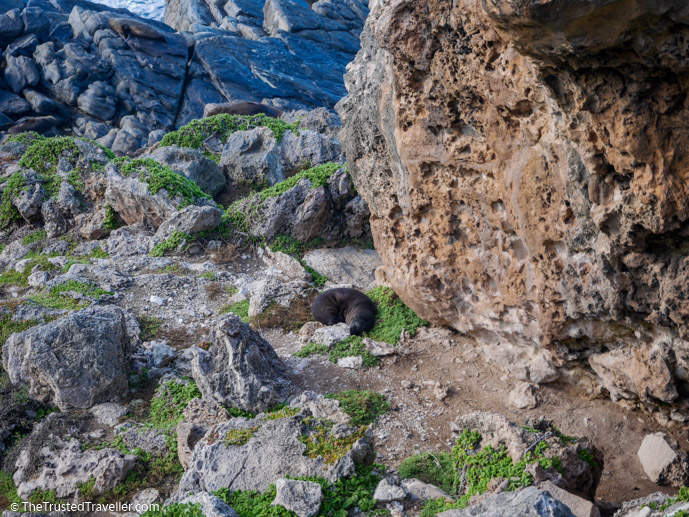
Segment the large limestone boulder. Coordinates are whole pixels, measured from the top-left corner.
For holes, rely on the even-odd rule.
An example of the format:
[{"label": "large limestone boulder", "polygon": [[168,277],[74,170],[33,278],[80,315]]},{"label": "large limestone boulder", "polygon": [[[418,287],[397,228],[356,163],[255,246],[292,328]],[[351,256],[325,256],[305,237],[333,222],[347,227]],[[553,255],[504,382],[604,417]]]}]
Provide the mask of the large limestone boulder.
[{"label": "large limestone boulder", "polygon": [[637,453],[638,457],[647,476],[655,483],[662,485],[671,485],[679,488],[689,482],[689,460],[686,453],[682,451],[676,440],[664,433],[649,434],[645,437]]},{"label": "large limestone boulder", "polygon": [[2,350],[3,366],[13,383],[27,386],[30,396],[40,401],[53,403],[62,410],[74,408],[89,408],[99,403],[121,400],[128,394],[128,356],[131,337],[126,314],[119,306],[90,307],[20,333],[13,334],[7,341]]},{"label": "large limestone boulder", "polygon": [[235,184],[264,184],[272,185],[285,179],[277,141],[271,129],[266,127],[258,127],[250,130],[234,132],[229,138],[223,149],[220,162],[220,166],[225,175]]},{"label": "large limestone boulder", "polygon": [[216,320],[211,333],[211,344],[207,351],[198,347],[193,348],[192,363],[192,375],[205,399],[254,412],[264,411],[284,401],[288,396],[293,386],[286,376],[286,368],[269,343],[235,315],[229,315]]},{"label": "large limestone boulder", "polygon": [[[340,105],[347,161],[358,192],[369,204],[374,241],[385,265],[382,274],[409,307],[428,320],[449,325],[492,345],[505,344],[540,349],[547,360],[561,368],[587,366],[590,350],[659,346],[668,365],[688,355],[687,265],[689,261],[685,233],[689,184],[682,180],[689,157],[689,132],[683,127],[689,108],[665,109],[671,91],[684,92],[687,61],[673,41],[689,36],[689,14],[683,2],[618,2],[590,1],[556,2],[493,0],[406,2],[383,0],[374,3],[362,37],[362,49],[345,77],[349,95]],[[687,379],[685,358],[681,368],[662,372],[670,377],[654,381],[659,362],[642,363],[634,378],[651,382],[600,381],[645,402],[677,400],[676,386]]]},{"label": "large limestone boulder", "polygon": [[152,151],[149,156],[160,163],[167,166],[172,170],[184,176],[188,179],[195,182],[203,191],[212,196],[218,194],[226,186],[226,179],[222,172],[216,163],[205,156],[200,150],[187,148],[181,148],[177,146],[164,146]]},{"label": "large limestone boulder", "polygon": [[522,517],[574,517],[574,515],[566,505],[553,497],[550,493],[532,486],[512,492],[504,492],[490,496],[482,502],[462,510],[450,510],[439,513],[437,517],[490,517],[507,515]]}]

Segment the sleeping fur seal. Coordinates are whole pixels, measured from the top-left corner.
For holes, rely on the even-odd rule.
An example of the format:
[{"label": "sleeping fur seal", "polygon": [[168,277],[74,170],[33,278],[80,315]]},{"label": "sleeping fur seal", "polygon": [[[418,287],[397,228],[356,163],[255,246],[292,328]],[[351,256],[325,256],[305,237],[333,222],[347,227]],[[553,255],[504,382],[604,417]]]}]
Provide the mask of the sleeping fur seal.
[{"label": "sleeping fur seal", "polygon": [[159,31],[150,25],[133,19],[125,18],[111,18],[108,23],[112,29],[126,39],[127,39],[131,36],[148,39],[165,41],[165,37],[163,33]]},{"label": "sleeping fur seal", "polygon": [[316,298],[312,304],[312,314],[316,320],[326,325],[332,325],[344,322],[348,324],[352,335],[358,335],[371,329],[374,325],[375,321],[376,307],[367,295],[355,289],[343,288],[338,288],[325,291]]},{"label": "sleeping fur seal", "polygon": [[281,116],[284,112],[277,108],[265,104],[245,101],[239,102],[215,104],[209,104],[205,106],[204,113],[204,118],[219,114],[242,115],[253,115],[264,114],[270,117],[277,118]]}]

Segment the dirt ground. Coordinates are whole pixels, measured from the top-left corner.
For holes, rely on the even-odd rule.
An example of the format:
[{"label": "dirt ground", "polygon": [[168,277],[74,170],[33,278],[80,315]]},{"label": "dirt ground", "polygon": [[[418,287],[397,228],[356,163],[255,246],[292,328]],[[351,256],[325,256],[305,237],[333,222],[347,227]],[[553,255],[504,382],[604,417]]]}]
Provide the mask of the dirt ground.
[{"label": "dirt ground", "polygon": [[[302,359],[291,356],[301,347],[296,334],[286,334],[278,330],[262,331],[264,336],[295,371],[295,382],[303,388],[325,393],[351,389],[368,389],[385,393],[393,408],[378,424],[374,432],[379,461],[394,468],[405,458],[418,452],[449,450],[454,442],[450,426],[457,416],[478,410],[500,413],[521,426],[528,418],[547,417],[565,434],[589,437],[604,454],[604,470],[596,496],[602,506],[614,505],[658,491],[677,492],[671,488],[657,486],[646,477],[636,454],[645,434],[665,430],[649,415],[641,411],[630,411],[609,400],[601,398],[590,400],[574,392],[571,387],[556,383],[540,386],[537,391],[538,406],[531,410],[516,410],[509,403],[509,393],[518,382],[496,366],[486,362],[472,339],[454,334],[447,329],[430,328],[420,330],[416,337],[408,341],[399,355],[384,359],[380,367],[354,370],[340,368],[329,362],[325,356]],[[434,396],[434,384],[436,380],[449,389],[448,397],[441,401]],[[675,428],[673,435],[681,442],[686,442],[686,430]]]}]

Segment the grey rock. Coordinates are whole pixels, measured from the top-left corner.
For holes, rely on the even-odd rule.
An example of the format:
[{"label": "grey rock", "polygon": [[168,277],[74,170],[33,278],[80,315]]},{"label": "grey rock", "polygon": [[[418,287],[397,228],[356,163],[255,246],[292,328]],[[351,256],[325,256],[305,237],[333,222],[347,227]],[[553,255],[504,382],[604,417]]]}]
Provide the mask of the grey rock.
[{"label": "grey rock", "polygon": [[401,485],[413,501],[423,501],[444,498],[449,500],[451,497],[438,487],[414,478],[406,479],[401,481]]},{"label": "grey rock", "polygon": [[360,356],[350,356],[346,357],[338,358],[337,365],[338,367],[350,369],[359,369],[363,368],[363,358]]},{"label": "grey rock", "polygon": [[16,57],[8,54],[5,58],[6,62],[5,74],[5,78],[10,86],[14,93],[18,93],[28,86],[32,87],[39,83],[40,77],[39,73],[32,59],[25,56],[20,56]]},{"label": "grey rock", "polygon": [[276,481],[276,496],[271,506],[279,505],[294,513],[299,517],[311,517],[317,514],[320,508],[323,498],[322,487],[318,483],[281,478]]},{"label": "grey rock", "polygon": [[216,321],[211,332],[211,346],[207,351],[197,347],[193,348],[192,374],[204,398],[254,412],[263,411],[286,400],[292,388],[291,382],[287,380],[285,367],[269,343],[236,316],[229,315]]},{"label": "grey rock", "polygon": [[66,233],[69,228],[69,223],[67,219],[60,209],[58,203],[53,199],[47,199],[41,206],[41,214],[44,224],[44,228],[49,238],[57,237]]},{"label": "grey rock", "polygon": [[121,404],[114,402],[106,402],[108,403],[99,404],[91,408],[90,411],[99,423],[106,426],[113,427],[118,424],[118,423],[121,418],[129,413],[129,409]]},{"label": "grey rock", "polygon": [[23,95],[30,104],[33,111],[40,114],[51,114],[62,111],[63,107],[49,97],[36,91],[27,88],[23,91]]},{"label": "grey rock", "polygon": [[24,99],[10,92],[0,90],[0,112],[10,116],[16,116],[24,114],[31,110],[30,104]]},{"label": "grey rock", "polygon": [[331,347],[349,337],[351,334],[349,326],[345,323],[339,323],[339,324],[318,328],[313,334],[310,339],[310,342],[324,346]]},{"label": "grey rock", "polygon": [[405,499],[407,495],[406,491],[400,486],[390,483],[385,477],[378,484],[374,493],[373,497],[377,502],[386,503],[397,501],[401,501]]},{"label": "grey rock", "polygon": [[639,459],[645,472],[651,481],[663,485],[669,484],[676,487],[684,486],[689,480],[689,461],[686,454],[681,450],[677,442],[670,436],[661,432],[650,434],[645,437],[637,453]]},{"label": "grey rock", "polygon": [[112,119],[116,111],[116,98],[114,88],[109,84],[102,81],[97,81],[90,84],[84,93],[78,97],[77,104],[80,110],[100,120],[108,120]]},{"label": "grey rock", "polygon": [[398,351],[396,347],[388,343],[373,340],[369,338],[364,338],[363,343],[370,354],[374,356],[380,357],[392,355],[396,354]]},{"label": "grey rock", "polygon": [[510,405],[517,409],[533,409],[537,407],[538,403],[535,392],[535,388],[534,385],[523,382],[517,385],[510,393],[509,398]]},{"label": "grey rock", "polygon": [[569,508],[575,517],[600,517],[600,511],[592,502],[576,495],[570,493],[560,488],[550,481],[546,481],[538,485],[540,489],[549,492],[551,496],[561,502]]},{"label": "grey rock", "polygon": [[277,141],[272,131],[266,127],[258,127],[250,130],[234,132],[229,138],[222,152],[220,166],[225,175],[234,183],[260,184],[264,182],[272,185],[285,179],[280,158]]},{"label": "grey rock", "polygon": [[285,282],[278,278],[272,276],[268,276],[255,281],[249,286],[250,294],[250,302],[248,315],[252,317],[262,313],[272,304],[275,303],[284,307],[288,307],[293,299],[298,296],[303,294],[309,285],[302,281],[293,281]]},{"label": "grey rock", "polygon": [[326,276],[332,282],[338,284],[350,284],[357,288],[368,290],[375,285],[375,270],[383,264],[376,250],[362,250],[349,246],[344,248],[312,250],[304,255],[305,262],[319,273]]},{"label": "grey rock", "polygon": [[163,341],[154,341],[150,343],[150,354],[151,356],[150,363],[152,367],[160,368],[166,366],[175,359],[176,353],[174,349],[168,345],[166,341],[162,340]]},{"label": "grey rock", "polygon": [[167,239],[177,231],[181,231],[189,235],[216,228],[221,223],[222,219],[223,211],[217,208],[209,206],[189,206],[172,214],[172,216],[160,225],[154,237],[155,242],[161,242]]},{"label": "grey rock", "polygon": [[16,8],[9,10],[1,15],[0,16],[0,40],[11,41],[21,34],[23,27],[23,23],[20,16],[20,10]]},{"label": "grey rock", "polygon": [[290,173],[294,173],[304,168],[308,168],[330,162],[340,162],[342,158],[342,145],[339,140],[329,135],[310,130],[300,130],[298,135],[291,131],[286,132],[279,145],[279,151],[283,169]]},{"label": "grey rock", "polygon": [[344,210],[344,216],[346,223],[346,228],[344,231],[344,236],[352,238],[361,238],[370,235],[370,227],[369,223],[370,217],[370,212],[367,204],[360,196],[356,196],[347,203]]},{"label": "grey rock", "polygon": [[322,186],[315,189],[311,189],[308,193],[304,201],[299,207],[296,212],[291,235],[298,240],[305,242],[312,240],[324,233],[331,221],[332,207],[328,193],[325,188]]},{"label": "grey rock", "polygon": [[136,456],[131,455],[124,456],[114,449],[107,448],[98,450],[90,449],[82,451],[78,439],[65,439],[49,433],[41,442],[37,450],[26,448],[20,453],[15,466],[16,470],[13,477],[19,496],[26,500],[34,490],[48,491],[54,490],[58,498],[70,497],[78,493],[80,485],[95,479],[92,490],[96,494],[101,494],[114,487],[124,479],[129,471],[136,465]]},{"label": "grey rock", "polygon": [[17,197],[13,199],[12,203],[24,220],[30,223],[38,219],[41,213],[41,208],[46,196],[43,188],[41,184],[37,182],[32,185],[30,183],[27,190],[22,189]]},{"label": "grey rock", "polygon": [[550,492],[539,490],[534,487],[529,487],[513,492],[503,492],[490,496],[481,503],[462,510],[451,510],[439,513],[437,517],[493,517],[509,515],[511,517],[574,517],[570,509],[561,502],[551,496]]},{"label": "grey rock", "polygon": [[177,434],[178,456],[181,464],[188,469],[192,456],[194,447],[205,434],[211,426],[227,421],[230,417],[226,409],[218,403],[214,401],[206,401],[202,399],[192,399],[188,404],[183,413],[184,420],[177,425]]},{"label": "grey rock", "polygon": [[125,227],[112,231],[107,240],[101,244],[102,249],[112,257],[147,255],[154,246],[152,234],[142,225],[134,225]]},{"label": "grey rock", "polygon": [[268,267],[268,274],[272,276],[277,276],[287,281],[294,280],[310,282],[313,278],[296,259],[285,253],[271,251],[269,247],[264,248],[260,248],[261,257],[263,261]]},{"label": "grey rock", "polygon": [[3,366],[14,384],[27,385],[30,396],[41,401],[51,401],[62,410],[73,408],[89,408],[99,403],[120,400],[128,394],[128,375],[127,356],[130,338],[127,333],[127,324],[124,311],[113,306],[87,308],[54,321],[12,335],[2,349]]},{"label": "grey rock", "polygon": [[22,55],[27,56],[32,54],[38,45],[38,39],[35,34],[26,34],[13,41],[5,50],[5,55],[17,56]]},{"label": "grey rock", "polygon": [[141,449],[155,455],[163,454],[167,451],[166,438],[166,434],[162,430],[143,425],[125,423],[120,425],[116,430],[129,450]]},{"label": "grey rock", "polygon": [[307,409],[314,418],[330,420],[331,422],[346,424],[350,422],[351,417],[343,411],[338,400],[325,398],[323,395],[310,391],[305,391],[293,400],[289,405],[292,407]]},{"label": "grey rock", "polygon": [[202,514],[206,517],[238,517],[238,515],[232,508],[219,498],[207,492],[202,492],[202,493],[191,495],[179,502],[182,504],[200,504]]},{"label": "grey rock", "polygon": [[182,148],[175,146],[160,147],[149,154],[151,158],[168,167],[178,173],[193,181],[205,192],[212,196],[216,195],[222,191],[226,184],[226,179],[219,167],[215,162],[204,156],[200,150],[187,148]]}]

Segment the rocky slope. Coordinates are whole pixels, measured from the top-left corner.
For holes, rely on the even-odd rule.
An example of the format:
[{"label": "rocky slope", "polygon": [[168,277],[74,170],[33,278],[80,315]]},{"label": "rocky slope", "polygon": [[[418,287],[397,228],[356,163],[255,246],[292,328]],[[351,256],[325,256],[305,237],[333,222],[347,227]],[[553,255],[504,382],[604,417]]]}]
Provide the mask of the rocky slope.
[{"label": "rocky slope", "polygon": [[342,2],[321,1],[312,6],[295,0],[228,2],[223,9],[194,0],[169,3],[164,20],[179,32],[162,23],[137,17],[126,11],[80,0],[38,1],[8,0],[0,3],[0,57],[4,73],[0,77],[0,129],[16,132],[35,130],[44,133],[57,130],[94,139],[121,155],[153,143],[164,134],[202,116],[206,104],[242,101],[263,101],[284,109],[332,107],[345,93],[342,77],[346,66],[358,49],[358,37],[368,10],[361,0]]},{"label": "rocky slope", "polygon": [[686,133],[680,121],[685,118],[687,9],[683,2],[580,2],[444,1],[419,2],[382,0],[374,2],[362,38],[362,49],[346,77],[349,96],[339,107],[344,118],[346,155],[357,188],[370,205],[373,238],[385,264],[378,275],[423,317],[478,338],[486,354],[521,379],[541,383],[564,377],[592,392],[606,391],[614,398],[656,407],[670,404],[679,410],[687,384],[686,297]]}]

